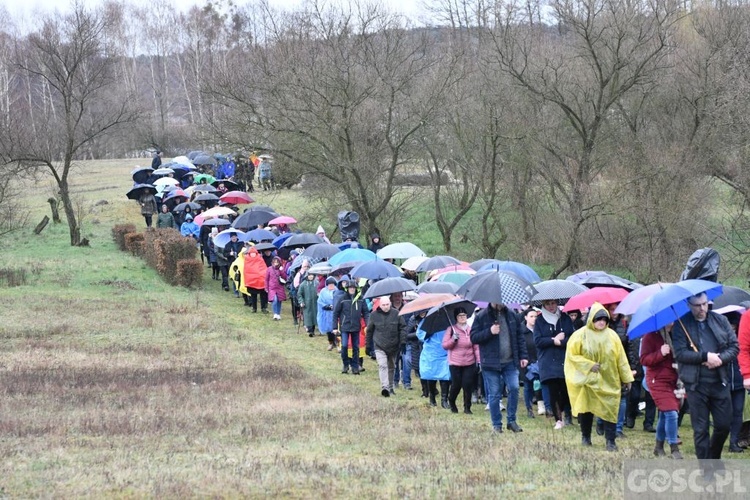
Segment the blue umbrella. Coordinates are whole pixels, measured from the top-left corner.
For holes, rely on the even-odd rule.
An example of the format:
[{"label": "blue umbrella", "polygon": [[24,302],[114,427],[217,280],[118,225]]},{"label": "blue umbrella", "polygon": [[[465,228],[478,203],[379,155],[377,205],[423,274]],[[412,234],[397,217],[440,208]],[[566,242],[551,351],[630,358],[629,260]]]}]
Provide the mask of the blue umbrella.
[{"label": "blue umbrella", "polygon": [[390,263],[383,260],[370,260],[372,261],[367,261],[355,267],[351,270],[350,275],[357,278],[363,278],[377,280],[392,277],[401,277],[402,273],[397,267]]},{"label": "blue umbrella", "polygon": [[276,234],[268,230],[262,229],[254,229],[247,232],[249,242],[250,241],[258,242],[267,241],[272,241],[276,238]]},{"label": "blue umbrella", "polygon": [[272,243],[277,249],[281,247],[286,240],[292,237],[294,233],[286,233],[274,238],[272,241]]},{"label": "blue umbrella", "polygon": [[513,261],[498,261],[489,263],[480,268],[479,271],[495,270],[498,271],[509,271],[524,279],[529,282],[534,283],[540,282],[541,278],[539,276],[532,268],[525,264]]},{"label": "blue umbrella", "polygon": [[360,244],[357,242],[342,242],[344,243],[337,244],[338,248],[342,251],[346,250],[350,248],[362,248]]},{"label": "blue umbrella", "polygon": [[336,266],[347,262],[376,260],[377,256],[369,250],[362,248],[349,248],[338,253],[331,257],[328,262],[332,266]]},{"label": "blue umbrella", "polygon": [[470,267],[476,271],[478,271],[485,266],[492,263],[502,262],[502,261],[492,258],[484,258],[473,262],[469,264]]},{"label": "blue umbrella", "polygon": [[694,279],[682,281],[667,286],[644,301],[632,317],[628,330],[628,335],[630,339],[638,338],[648,333],[657,331],[668,324],[676,321],[690,311],[687,300],[691,297],[705,292],[709,300],[717,297],[723,293],[723,285],[710,281]]}]

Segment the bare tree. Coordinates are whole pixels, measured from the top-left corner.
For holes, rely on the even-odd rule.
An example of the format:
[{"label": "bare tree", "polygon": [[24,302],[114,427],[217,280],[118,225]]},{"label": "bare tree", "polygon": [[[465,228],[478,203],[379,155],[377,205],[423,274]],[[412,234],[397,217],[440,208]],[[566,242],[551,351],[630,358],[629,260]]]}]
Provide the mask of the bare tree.
[{"label": "bare tree", "polygon": [[[11,120],[0,141],[5,154],[10,161],[27,168],[45,169],[55,180],[69,227],[71,246],[81,243],[81,231],[70,190],[69,177],[77,159],[86,153],[92,142],[114,131],[134,118],[129,109],[130,99],[117,93],[113,69],[116,59],[107,57],[103,36],[108,24],[108,19],[77,4],[72,13],[59,18],[50,16],[43,20],[41,28],[19,44],[15,60],[17,66],[30,82],[33,95],[41,94],[40,98],[31,100],[32,107],[16,107],[11,112]],[[35,108],[37,112],[32,120],[28,118]]]}]

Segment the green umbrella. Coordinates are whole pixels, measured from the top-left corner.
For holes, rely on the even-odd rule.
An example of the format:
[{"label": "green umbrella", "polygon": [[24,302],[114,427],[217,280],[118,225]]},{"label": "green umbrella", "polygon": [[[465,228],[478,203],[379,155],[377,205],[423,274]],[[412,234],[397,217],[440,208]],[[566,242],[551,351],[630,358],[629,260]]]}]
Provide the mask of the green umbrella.
[{"label": "green umbrella", "polygon": [[194,180],[196,184],[200,184],[202,183],[202,179],[206,179],[206,183],[209,184],[213,183],[216,179],[212,175],[201,173],[203,174],[198,174],[194,176]]}]

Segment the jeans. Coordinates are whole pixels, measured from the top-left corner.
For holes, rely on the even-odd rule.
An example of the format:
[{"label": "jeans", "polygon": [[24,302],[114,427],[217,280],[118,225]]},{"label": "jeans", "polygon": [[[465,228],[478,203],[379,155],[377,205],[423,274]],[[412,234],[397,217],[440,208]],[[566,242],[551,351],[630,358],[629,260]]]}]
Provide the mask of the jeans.
[{"label": "jeans", "polygon": [[[703,382],[695,385],[687,389],[686,393],[690,408],[691,423],[694,431],[694,442],[696,455],[699,460],[706,459],[720,459],[723,447],[730,430],[732,415],[732,405],[730,391],[728,387],[720,383],[707,383]],[[713,435],[710,435],[709,414],[713,423]]]},{"label": "jeans", "polygon": [[660,411],[656,427],[656,441],[667,442],[671,445],[679,443],[677,435],[678,431],[677,421],[678,417],[677,411],[671,410],[673,411],[661,412]]},{"label": "jeans", "polygon": [[498,428],[502,427],[502,415],[500,409],[500,403],[505,385],[507,385],[509,393],[508,397],[507,416],[508,424],[516,422],[516,414],[519,396],[519,371],[513,363],[508,363],[501,366],[499,370],[491,369],[483,369],[484,377],[488,392],[487,394],[490,407],[490,414],[493,427]]},{"label": "jeans", "polygon": [[533,401],[534,397],[534,390],[533,388],[534,384],[534,380],[530,380],[526,378],[523,385],[524,389],[524,400],[525,406],[527,410],[532,410]]},{"label": "jeans", "polygon": [[272,304],[272,308],[273,314],[281,315],[281,311],[282,301],[277,297],[275,297]]},{"label": "jeans", "polygon": [[[344,368],[348,368],[350,365],[353,369],[358,368],[359,358],[359,342],[360,338],[359,331],[353,332],[345,332],[341,331],[341,355]],[[349,340],[351,340],[352,346],[352,358],[349,358],[348,351],[348,346]]]},{"label": "jeans", "polygon": [[745,389],[731,390],[732,412],[732,417],[730,429],[730,445],[736,446],[743,421],[743,412],[746,393]]},{"label": "jeans", "polygon": [[401,380],[404,386],[411,386],[411,367],[412,345],[407,343],[405,354],[399,354],[399,358],[396,363],[395,368],[394,381],[396,384]]},{"label": "jeans", "polygon": [[382,389],[392,390],[394,386],[394,373],[395,367],[399,353],[387,353],[379,349],[375,349],[375,354],[378,365],[378,369],[379,377]]},{"label": "jeans", "polygon": [[552,413],[551,399],[550,390],[547,384],[543,383],[541,393],[542,391],[542,398],[545,405],[545,408],[547,412]]}]

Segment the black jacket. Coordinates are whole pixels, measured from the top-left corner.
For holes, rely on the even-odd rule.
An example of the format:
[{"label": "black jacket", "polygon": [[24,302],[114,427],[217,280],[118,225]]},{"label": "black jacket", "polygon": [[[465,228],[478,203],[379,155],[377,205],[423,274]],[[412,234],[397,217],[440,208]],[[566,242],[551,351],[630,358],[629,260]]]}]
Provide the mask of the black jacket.
[{"label": "black jacket", "polygon": [[[567,342],[575,330],[572,320],[567,314],[562,314],[555,325],[550,325],[540,313],[537,317],[533,336],[535,345],[537,349],[538,362],[540,379],[542,382],[553,379],[564,379],[564,363],[565,359]],[[555,346],[553,338],[561,331],[565,333],[565,337],[559,346]]]},{"label": "black jacket", "polygon": [[354,332],[359,332],[361,327],[360,320],[363,319],[367,322],[369,318],[369,311],[363,299],[359,298],[354,298],[347,293],[341,300],[336,303],[333,316],[333,327],[343,332],[351,333]]},{"label": "black jacket", "polygon": [[379,309],[374,310],[370,315],[366,330],[366,346],[371,346],[388,354],[396,354],[402,346],[406,344],[406,325],[403,317],[399,315],[396,309],[392,308],[386,313]]},{"label": "black jacket", "polygon": [[493,335],[490,330],[493,324],[504,317],[507,321],[509,329],[513,359],[516,367],[520,369],[520,359],[528,359],[523,329],[516,314],[506,308],[498,312],[491,305],[478,313],[472,325],[470,335],[471,341],[479,346],[482,369],[492,369],[497,370],[501,369],[500,360],[500,344],[499,335]]},{"label": "black jacket", "polygon": [[[699,383],[700,379],[699,375],[701,364],[707,360],[707,351],[703,351],[696,344],[697,352],[693,350],[685,332],[686,329],[693,341],[697,342],[699,326],[692,313],[688,313],[675,323],[672,335],[675,359],[678,363],[679,376],[688,388],[692,385]],[[717,369],[721,380],[724,384],[729,383],[730,374],[727,368],[730,362],[735,360],[739,352],[739,347],[737,339],[728,320],[722,315],[709,311],[706,320],[717,341],[719,356],[723,364]]]}]

